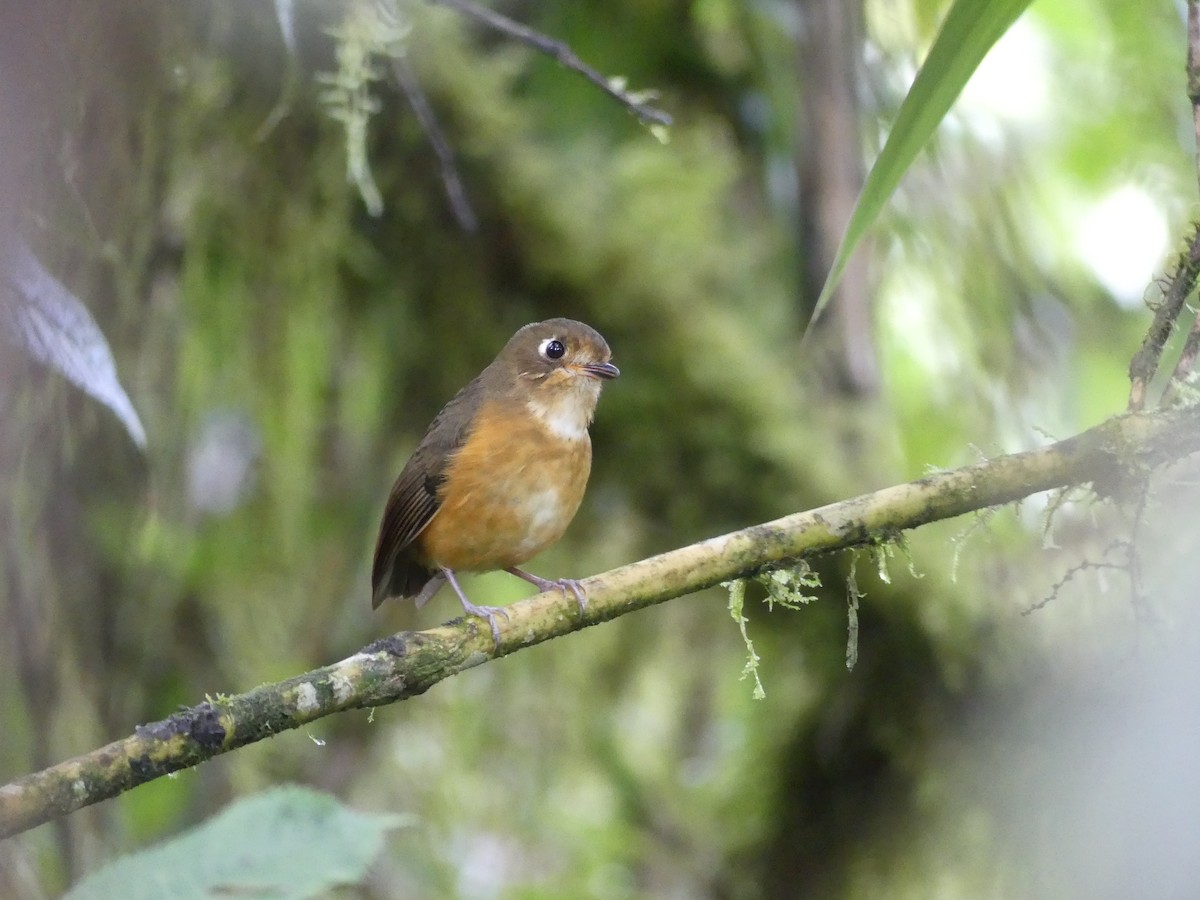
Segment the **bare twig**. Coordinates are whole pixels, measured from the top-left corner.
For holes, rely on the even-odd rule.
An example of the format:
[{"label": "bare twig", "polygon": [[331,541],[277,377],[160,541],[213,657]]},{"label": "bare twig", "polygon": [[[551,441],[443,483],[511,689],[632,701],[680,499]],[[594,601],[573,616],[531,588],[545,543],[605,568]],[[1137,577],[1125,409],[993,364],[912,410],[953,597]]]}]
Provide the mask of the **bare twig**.
[{"label": "bare twig", "polygon": [[583,581],[590,603],[581,614],[574,599],[554,590],[510,605],[498,647],[482,621],[472,617],[418,633],[401,633],[373,644],[343,661],[240,695],[212,698],[102,748],[0,786],[0,839],[224,753],[343,710],[380,706],[419,695],[442,680],[487,661],[669,599],[832,550],[868,544],[883,536],[1066,485],[1091,483],[1104,492],[1129,477],[1144,478],[1151,467],[1200,451],[1200,413],[1186,408],[1117,417],[1072,438],[1039,449],[988,460],[717,537],[619,568]]},{"label": "bare twig", "polygon": [[1154,317],[1141,346],[1130,362],[1129,370],[1131,385],[1128,409],[1134,412],[1143,410],[1147,387],[1158,369],[1164,347],[1174,328],[1187,298],[1191,293],[1200,274],[1200,226],[1194,225],[1186,250],[1179,256],[1173,273],[1167,277],[1167,286],[1162,299],[1154,311]]},{"label": "bare twig", "polygon": [[466,195],[457,167],[454,153],[439,125],[418,80],[402,55],[392,56],[392,70],[397,82],[427,137],[438,159],[442,179],[451,208],[461,228],[468,232],[476,232],[478,221]]},{"label": "bare twig", "polygon": [[[1131,573],[1131,562],[1117,563],[1104,561],[1084,560],[1069,569],[1052,587],[1048,594],[1022,611],[1021,616],[1028,616],[1043,609],[1058,598],[1062,590],[1079,575],[1090,570],[1113,570]],[[1132,558],[1133,552],[1130,546],[1122,542],[1121,546],[1126,548]]]},{"label": "bare twig", "polygon": [[549,37],[502,15],[468,0],[428,0],[431,4],[445,6],[477,20],[502,33],[526,44],[553,58],[563,66],[585,77],[605,93],[619,102],[636,115],[642,122],[668,126],[672,124],[672,117],[665,112],[644,103],[635,95],[613,80],[607,79],[596,70],[586,64],[564,43]]}]

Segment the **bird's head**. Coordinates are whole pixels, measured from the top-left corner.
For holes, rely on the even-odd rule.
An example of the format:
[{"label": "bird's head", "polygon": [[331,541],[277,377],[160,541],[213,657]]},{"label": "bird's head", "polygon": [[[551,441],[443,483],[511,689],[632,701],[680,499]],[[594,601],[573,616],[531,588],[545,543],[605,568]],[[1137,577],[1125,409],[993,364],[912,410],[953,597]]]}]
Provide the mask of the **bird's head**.
[{"label": "bird's head", "polygon": [[596,330],[581,322],[564,318],[555,318],[523,326],[509,341],[492,365],[497,378],[505,380],[509,396],[524,403],[528,409],[545,422],[550,431],[565,439],[577,439],[584,436],[594,414],[603,381],[615,378],[621,373],[611,362],[611,351],[606,341]]}]

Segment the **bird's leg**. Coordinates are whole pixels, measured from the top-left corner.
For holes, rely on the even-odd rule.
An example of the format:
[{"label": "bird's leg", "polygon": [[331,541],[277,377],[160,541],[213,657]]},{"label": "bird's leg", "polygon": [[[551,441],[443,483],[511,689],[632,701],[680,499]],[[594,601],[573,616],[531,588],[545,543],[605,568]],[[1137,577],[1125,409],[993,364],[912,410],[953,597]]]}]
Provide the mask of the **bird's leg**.
[{"label": "bird's leg", "polygon": [[573,594],[578,604],[581,615],[585,612],[587,605],[586,593],[579,581],[572,579],[544,579],[517,567],[513,566],[506,569],[505,571],[523,579],[536,586],[539,590],[544,592],[556,588],[563,591],[564,597],[569,590]]},{"label": "bird's leg", "polygon": [[466,613],[487,619],[497,650],[500,645],[500,633],[495,617],[501,614],[507,621],[510,615],[503,607],[485,606],[478,606],[470,602],[459,585],[453,571],[445,567],[439,567],[443,576],[458,596]]}]

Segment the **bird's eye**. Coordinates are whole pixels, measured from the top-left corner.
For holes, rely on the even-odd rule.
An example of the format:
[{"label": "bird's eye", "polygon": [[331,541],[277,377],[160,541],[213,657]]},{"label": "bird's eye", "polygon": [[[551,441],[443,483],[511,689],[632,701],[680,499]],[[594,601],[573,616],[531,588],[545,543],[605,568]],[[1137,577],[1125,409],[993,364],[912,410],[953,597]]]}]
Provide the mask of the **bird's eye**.
[{"label": "bird's eye", "polygon": [[562,358],[565,353],[566,349],[563,343],[557,339],[548,339],[541,342],[539,349],[539,353],[546,358],[552,360],[557,360]]}]

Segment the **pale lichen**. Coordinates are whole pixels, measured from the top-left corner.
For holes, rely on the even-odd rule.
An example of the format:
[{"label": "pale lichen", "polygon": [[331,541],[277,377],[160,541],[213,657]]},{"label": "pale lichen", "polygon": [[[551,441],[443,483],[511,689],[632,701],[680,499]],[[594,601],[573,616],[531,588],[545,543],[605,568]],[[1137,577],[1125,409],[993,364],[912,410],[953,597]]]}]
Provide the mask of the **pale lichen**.
[{"label": "pale lichen", "polygon": [[851,559],[850,571],[847,577],[847,627],[846,666],[849,671],[853,671],[858,659],[858,643],[859,629],[858,614],[859,604],[863,594],[858,586],[856,573],[858,556],[854,555]]},{"label": "pale lichen", "polygon": [[394,9],[385,8],[381,3],[359,3],[350,4],[342,23],[331,31],[336,41],[336,72],[318,74],[318,80],[325,85],[319,98],[331,116],[343,125],[346,135],[347,177],[358,190],[369,213],[376,217],[384,211],[382,196],[371,172],[367,149],[368,128],[371,117],[381,109],[380,103],[373,93],[374,86],[384,75],[380,61],[401,55],[410,28],[400,20]]},{"label": "pale lichen", "polygon": [[758,672],[759,657],[748,634],[747,621],[743,613],[746,584],[745,578],[722,583],[729,593],[729,602],[728,606],[731,616],[738,626],[747,651],[747,661],[739,679],[744,680],[751,675],[754,679],[755,685],[752,695],[755,700],[765,699],[765,691]]},{"label": "pale lichen", "polygon": [[819,577],[805,560],[801,560],[787,568],[773,569],[756,576],[756,580],[766,588],[768,608],[772,609],[775,604],[791,609],[797,609],[816,600],[816,595],[804,591],[819,588],[821,584]]},{"label": "pale lichen", "polygon": [[298,685],[295,690],[294,697],[295,708],[303,715],[310,715],[319,708],[319,699],[316,687],[312,683],[305,682]]}]

